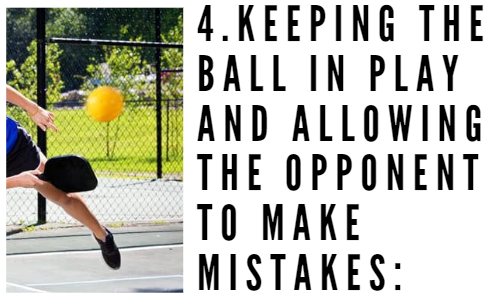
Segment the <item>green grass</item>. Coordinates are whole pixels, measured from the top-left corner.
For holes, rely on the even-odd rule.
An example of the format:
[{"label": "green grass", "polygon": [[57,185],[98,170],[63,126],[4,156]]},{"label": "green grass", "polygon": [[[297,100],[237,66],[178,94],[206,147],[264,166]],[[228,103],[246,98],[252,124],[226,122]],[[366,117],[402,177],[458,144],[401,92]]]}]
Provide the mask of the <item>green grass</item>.
[{"label": "green grass", "polygon": [[[85,156],[91,163],[98,176],[119,177],[148,178],[156,178],[156,154],[157,150],[156,141],[156,112],[154,108],[126,108],[120,117],[108,123],[100,123],[95,121],[88,116],[83,108],[77,109],[52,109],[56,116],[55,123],[59,130],[58,134],[50,131],[47,135],[47,151],[48,157],[70,154],[79,154]],[[168,123],[170,129],[167,135],[167,110],[162,111],[162,170],[163,176],[173,176],[177,178],[182,178],[183,168],[183,109],[169,110]],[[28,126],[33,136],[32,126]],[[13,115],[8,111],[7,115]]]}]

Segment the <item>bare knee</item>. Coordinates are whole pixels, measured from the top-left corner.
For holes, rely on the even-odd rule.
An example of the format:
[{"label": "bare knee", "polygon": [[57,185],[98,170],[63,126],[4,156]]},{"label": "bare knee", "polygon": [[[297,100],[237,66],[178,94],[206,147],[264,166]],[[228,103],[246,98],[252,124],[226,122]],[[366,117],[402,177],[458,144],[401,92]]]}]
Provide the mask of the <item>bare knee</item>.
[{"label": "bare knee", "polygon": [[65,207],[71,204],[76,201],[84,201],[78,194],[74,193],[69,193],[69,194],[58,189],[48,182],[44,182],[43,185],[35,186],[35,189],[46,198],[50,200],[61,207]]}]

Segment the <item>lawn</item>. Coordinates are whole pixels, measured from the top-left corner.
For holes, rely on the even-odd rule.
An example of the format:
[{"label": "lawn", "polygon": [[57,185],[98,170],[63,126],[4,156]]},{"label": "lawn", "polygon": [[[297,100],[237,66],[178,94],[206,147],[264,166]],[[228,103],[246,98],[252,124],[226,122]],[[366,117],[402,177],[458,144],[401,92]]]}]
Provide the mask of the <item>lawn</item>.
[{"label": "lawn", "polygon": [[[155,178],[157,169],[156,162],[157,157],[156,110],[152,108],[126,108],[120,117],[108,123],[100,123],[95,121],[88,116],[83,108],[75,109],[52,109],[56,116],[55,122],[59,130],[58,133],[48,132],[47,149],[48,157],[69,154],[79,154],[84,156],[88,159],[99,176],[142,178]],[[178,109],[169,110],[167,122],[167,110],[162,110],[162,171],[163,177],[171,177],[181,179],[183,172],[183,109]],[[30,130],[33,134],[34,127],[30,126]],[[8,110],[7,115],[13,115]],[[169,129],[167,133],[167,124]]]}]

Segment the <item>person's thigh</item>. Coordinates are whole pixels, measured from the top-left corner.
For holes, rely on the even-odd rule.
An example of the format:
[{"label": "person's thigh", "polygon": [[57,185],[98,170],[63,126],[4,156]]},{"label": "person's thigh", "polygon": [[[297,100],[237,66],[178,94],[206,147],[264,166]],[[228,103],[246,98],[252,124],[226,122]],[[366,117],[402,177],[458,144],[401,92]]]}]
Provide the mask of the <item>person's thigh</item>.
[{"label": "person's thigh", "polygon": [[12,149],[7,156],[7,178],[21,173],[25,171],[35,170],[39,168],[44,157],[37,145],[36,145],[27,131],[23,128],[19,126],[18,133],[18,137],[15,145]]}]

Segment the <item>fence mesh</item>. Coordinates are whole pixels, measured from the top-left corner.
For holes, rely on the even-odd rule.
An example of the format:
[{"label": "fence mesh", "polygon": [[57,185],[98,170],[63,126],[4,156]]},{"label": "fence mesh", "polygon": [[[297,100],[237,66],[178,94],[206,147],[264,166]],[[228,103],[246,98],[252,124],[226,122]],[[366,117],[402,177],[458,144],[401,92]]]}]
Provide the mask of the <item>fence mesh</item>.
[{"label": "fence mesh", "polygon": [[[59,132],[47,132],[47,157],[70,154],[81,154],[89,160],[99,180],[98,189],[81,194],[92,211],[101,222],[117,222],[144,221],[149,222],[183,220],[183,72],[182,49],[161,48],[161,120],[157,115],[157,101],[155,48],[140,47],[62,44],[48,42],[46,46],[47,109],[55,113],[55,119]],[[155,9],[56,9],[46,9],[46,38],[104,39],[155,42]],[[14,41],[7,44],[7,83],[36,102],[36,9],[7,9],[7,23],[15,29],[9,31],[9,39]],[[85,108],[86,97],[99,86],[111,86],[120,90],[125,100],[125,109],[118,118],[109,122],[101,123],[89,117]],[[7,224],[37,223],[37,196],[34,190],[16,188],[7,191]],[[161,9],[161,42],[182,43],[182,9]],[[36,140],[36,127],[22,109],[8,105],[6,114],[21,123]],[[76,222],[57,206],[47,201],[47,222]],[[161,161],[158,165],[158,133],[161,133]]]}]

